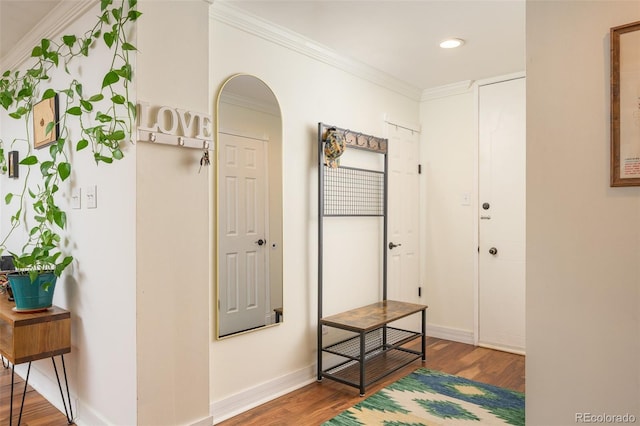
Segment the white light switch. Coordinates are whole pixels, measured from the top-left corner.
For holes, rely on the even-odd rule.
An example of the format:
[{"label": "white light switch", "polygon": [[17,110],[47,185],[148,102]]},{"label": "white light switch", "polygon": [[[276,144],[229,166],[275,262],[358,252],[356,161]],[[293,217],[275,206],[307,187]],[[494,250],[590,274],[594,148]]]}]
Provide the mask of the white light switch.
[{"label": "white light switch", "polygon": [[80,209],[81,207],[81,189],[79,188],[73,188],[71,192],[71,205],[72,209]]},{"label": "white light switch", "polygon": [[97,189],[96,185],[92,185],[92,186],[85,187],[85,191],[86,205],[89,209],[97,208]]}]

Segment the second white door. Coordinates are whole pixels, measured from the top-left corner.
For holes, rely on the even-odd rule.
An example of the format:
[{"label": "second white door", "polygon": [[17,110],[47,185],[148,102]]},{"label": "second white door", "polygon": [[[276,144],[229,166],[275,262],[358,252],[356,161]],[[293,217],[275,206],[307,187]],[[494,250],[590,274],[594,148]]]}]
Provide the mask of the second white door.
[{"label": "second white door", "polygon": [[478,304],[478,345],[519,353],[525,352],[525,231],[526,149],[525,78],[479,86],[479,193]]}]

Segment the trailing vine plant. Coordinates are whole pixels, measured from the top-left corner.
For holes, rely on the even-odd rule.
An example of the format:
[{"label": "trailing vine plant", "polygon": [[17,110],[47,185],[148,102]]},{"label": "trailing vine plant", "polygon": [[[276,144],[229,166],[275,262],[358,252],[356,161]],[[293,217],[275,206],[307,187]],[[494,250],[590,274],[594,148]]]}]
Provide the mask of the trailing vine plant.
[{"label": "trailing vine plant", "polygon": [[[0,104],[12,118],[24,121],[27,139],[14,139],[12,144],[27,142],[28,153],[18,164],[28,167],[20,193],[7,193],[3,202],[16,208],[10,219],[10,227],[0,241],[0,255],[5,250],[11,253],[17,270],[28,271],[33,282],[41,270],[52,270],[58,277],[74,261],[72,256],[62,254],[62,241],[60,233],[67,225],[67,216],[56,200],[61,184],[71,176],[70,151],[91,150],[96,163],[109,164],[124,157],[122,146],[130,138],[135,124],[136,108],[130,97],[130,87],[133,72],[129,54],[137,49],[129,40],[132,24],[142,15],[137,9],[137,0],[100,0],[101,12],[92,28],[81,35],[68,34],[56,39],[44,39],[31,50],[31,65],[26,70],[6,70],[0,79]],[[65,88],[53,88],[50,73],[61,68],[71,76],[69,67],[75,63],[88,60],[99,43],[107,47],[110,60],[102,78],[101,90],[97,93],[87,93],[80,81],[73,79]],[[48,156],[36,156],[28,137],[35,104],[57,96],[60,100],[58,121],[46,123],[45,135],[53,132],[57,125],[59,136],[48,148]],[[19,253],[7,250],[6,245],[10,236],[19,227],[32,219],[34,223],[27,231],[26,241]],[[30,184],[30,175],[37,170],[41,174],[34,184]],[[73,138],[69,129],[73,122],[80,131]],[[4,161],[3,145],[0,139],[0,152]]]}]

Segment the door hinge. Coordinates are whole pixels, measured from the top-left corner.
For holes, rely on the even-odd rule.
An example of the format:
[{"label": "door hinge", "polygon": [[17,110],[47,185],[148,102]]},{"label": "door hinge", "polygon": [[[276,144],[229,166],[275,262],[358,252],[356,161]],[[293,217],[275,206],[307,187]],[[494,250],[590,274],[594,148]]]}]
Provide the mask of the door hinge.
[{"label": "door hinge", "polygon": [[422,165],[420,164],[418,164],[418,174],[421,174],[422,172]]},{"label": "door hinge", "polygon": [[422,295],[422,288],[420,287],[418,287],[418,297],[421,297]]}]

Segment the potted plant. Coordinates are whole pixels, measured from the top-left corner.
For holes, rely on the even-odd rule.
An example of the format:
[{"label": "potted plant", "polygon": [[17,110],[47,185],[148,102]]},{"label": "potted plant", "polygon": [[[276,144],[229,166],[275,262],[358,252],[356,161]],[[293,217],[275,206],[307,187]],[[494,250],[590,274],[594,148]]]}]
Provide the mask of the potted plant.
[{"label": "potted plant", "polygon": [[[61,185],[71,176],[72,168],[70,152],[91,148],[94,162],[108,164],[123,158],[122,145],[132,133],[137,109],[130,99],[129,87],[132,80],[132,68],[128,53],[137,50],[128,40],[131,25],[142,15],[136,8],[137,0],[100,0],[101,13],[92,28],[81,35],[66,34],[58,39],[43,39],[31,52],[30,65],[20,70],[7,70],[0,76],[0,106],[7,111],[10,117],[25,122],[26,138],[14,138],[11,145],[24,143],[28,146],[27,155],[18,163],[27,168],[20,191],[6,193],[3,203],[13,208],[8,229],[0,238],[0,255],[6,252],[12,255],[16,271],[8,276],[16,301],[16,310],[32,310],[50,307],[56,280],[73,261],[73,256],[66,255],[60,233],[67,226],[67,215],[58,203]],[[110,53],[110,64],[104,71],[101,88],[98,93],[86,93],[81,82],[74,78],[63,88],[52,87],[51,73],[60,68],[70,75],[69,67],[73,62],[90,60],[96,44],[104,44]],[[42,153],[36,156],[29,130],[34,117],[34,107],[54,101],[59,112],[41,120],[42,136],[51,140]],[[25,239],[20,249],[8,248],[9,237],[19,229],[25,233]],[[73,124],[76,136],[73,141],[69,129]],[[3,206],[2,213],[9,210]],[[20,299],[25,294],[28,300]],[[0,149],[4,149],[0,139]]]}]

